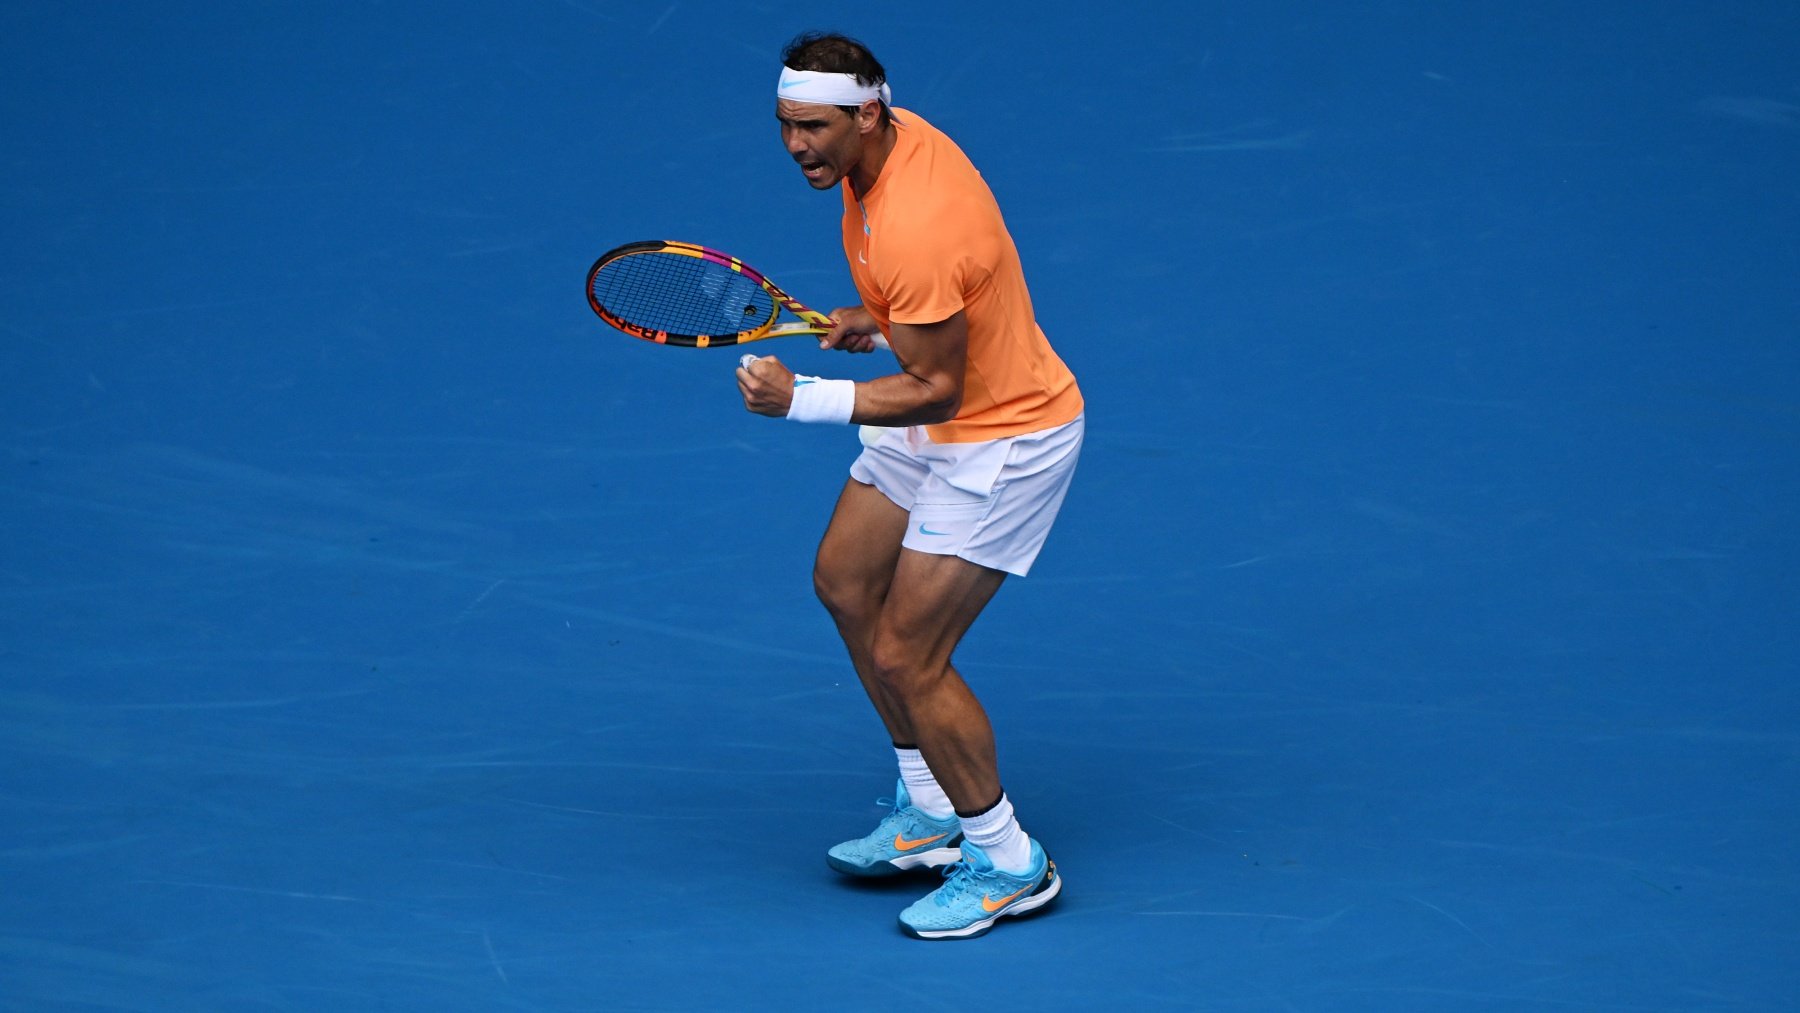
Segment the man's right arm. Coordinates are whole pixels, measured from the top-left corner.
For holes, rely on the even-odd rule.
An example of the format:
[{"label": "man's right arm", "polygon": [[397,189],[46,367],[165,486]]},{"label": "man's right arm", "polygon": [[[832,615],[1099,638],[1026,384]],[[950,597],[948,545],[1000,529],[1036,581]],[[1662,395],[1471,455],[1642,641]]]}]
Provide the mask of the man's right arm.
[{"label": "man's right arm", "polygon": [[[806,421],[839,421],[886,427],[939,424],[954,419],[961,407],[968,335],[965,313],[960,309],[946,319],[932,324],[894,324],[890,342],[901,372],[850,385],[837,407],[850,417],[831,417],[833,412]],[[778,358],[746,355],[736,375],[748,411],[776,417],[793,414],[794,375]],[[831,340],[867,340],[879,331],[872,316],[860,306],[835,311],[838,326],[820,342],[822,347],[832,347]],[[848,380],[831,380],[809,390],[817,393],[828,385],[851,384]]]},{"label": "man's right arm", "polygon": [[968,331],[965,313],[961,309],[945,320],[929,324],[893,324],[890,341],[901,372],[857,384],[853,422],[876,426],[932,425],[952,421],[960,410],[966,364]]},{"label": "man's right arm", "polygon": [[821,338],[820,349],[835,348],[850,352],[865,353],[886,345],[878,324],[872,314],[861,305],[849,307],[840,307],[830,314],[834,321],[834,327]]}]

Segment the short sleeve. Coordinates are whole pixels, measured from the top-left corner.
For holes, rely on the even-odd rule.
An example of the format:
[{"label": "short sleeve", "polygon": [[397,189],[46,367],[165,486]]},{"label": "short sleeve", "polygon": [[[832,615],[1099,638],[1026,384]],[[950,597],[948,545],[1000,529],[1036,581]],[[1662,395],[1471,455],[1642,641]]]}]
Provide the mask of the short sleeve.
[{"label": "short sleeve", "polygon": [[964,308],[971,266],[967,255],[957,250],[954,238],[939,232],[936,237],[911,236],[901,233],[893,236],[877,258],[874,277],[888,301],[890,319],[896,323],[920,325],[942,322]]}]

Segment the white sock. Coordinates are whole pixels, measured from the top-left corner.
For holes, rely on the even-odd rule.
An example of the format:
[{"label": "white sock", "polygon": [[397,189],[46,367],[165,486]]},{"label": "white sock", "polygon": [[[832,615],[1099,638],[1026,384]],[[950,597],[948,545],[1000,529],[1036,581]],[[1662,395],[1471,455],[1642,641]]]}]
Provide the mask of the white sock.
[{"label": "white sock", "polygon": [[1022,873],[1030,866],[1030,838],[1021,828],[1014,815],[1013,807],[1004,792],[998,803],[978,816],[959,818],[965,837],[985,851],[997,869],[1007,872]]},{"label": "white sock", "polygon": [[900,774],[913,806],[936,819],[946,818],[954,812],[954,806],[936,781],[920,752],[915,748],[894,746]]}]

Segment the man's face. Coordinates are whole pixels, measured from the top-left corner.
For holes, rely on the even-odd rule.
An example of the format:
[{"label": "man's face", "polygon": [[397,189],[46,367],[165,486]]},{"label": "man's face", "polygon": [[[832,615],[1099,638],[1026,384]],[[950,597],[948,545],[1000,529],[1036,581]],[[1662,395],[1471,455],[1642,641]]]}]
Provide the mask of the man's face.
[{"label": "man's face", "polygon": [[791,157],[800,165],[810,185],[817,190],[831,189],[854,169],[862,154],[862,138],[857,119],[836,106],[795,102],[783,99],[777,103],[777,118],[780,123],[783,143]]}]

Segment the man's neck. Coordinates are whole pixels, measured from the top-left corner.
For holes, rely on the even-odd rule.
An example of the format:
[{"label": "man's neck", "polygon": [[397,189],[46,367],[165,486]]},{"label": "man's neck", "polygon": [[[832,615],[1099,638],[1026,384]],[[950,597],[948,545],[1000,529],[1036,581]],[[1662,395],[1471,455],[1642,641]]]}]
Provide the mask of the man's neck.
[{"label": "man's neck", "polygon": [[866,195],[874,186],[888,158],[897,142],[897,129],[890,123],[881,128],[876,135],[863,150],[863,155],[849,175],[854,195],[860,198]]}]

